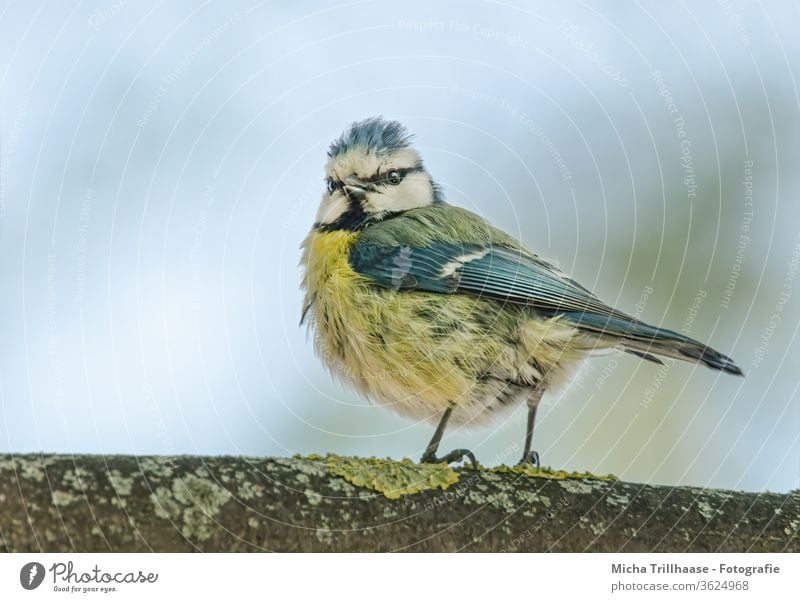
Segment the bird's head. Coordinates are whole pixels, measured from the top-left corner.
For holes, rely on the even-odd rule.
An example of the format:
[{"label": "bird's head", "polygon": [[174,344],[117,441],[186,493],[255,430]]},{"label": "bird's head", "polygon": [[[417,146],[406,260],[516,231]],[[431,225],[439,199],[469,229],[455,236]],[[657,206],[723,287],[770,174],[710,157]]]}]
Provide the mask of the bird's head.
[{"label": "bird's head", "polygon": [[326,189],[317,215],[316,228],[330,230],[358,230],[370,224],[407,210],[426,206],[442,201],[441,192],[426,170],[419,154],[410,144],[411,137],[402,123],[377,117],[353,123],[329,148],[325,179]]}]

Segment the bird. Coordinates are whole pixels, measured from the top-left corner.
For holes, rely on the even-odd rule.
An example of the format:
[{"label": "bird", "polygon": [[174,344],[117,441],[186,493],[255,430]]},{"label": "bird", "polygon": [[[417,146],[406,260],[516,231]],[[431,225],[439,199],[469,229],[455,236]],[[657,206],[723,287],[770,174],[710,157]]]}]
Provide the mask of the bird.
[{"label": "bird", "polygon": [[352,123],[328,148],[324,179],[325,187],[312,229],[301,245],[303,303],[300,322],[312,330],[316,351],[331,373],[371,401],[410,419],[437,424],[420,460],[426,463],[477,461],[470,449],[457,449],[439,456],[439,446],[448,425],[481,426],[526,404],[527,416],[521,464],[540,466],[539,454],[531,447],[537,410],[544,391],[566,384],[582,360],[596,352],[617,349],[659,364],[667,357],[698,363],[726,373],[744,376],[733,360],[706,345],[674,331],[650,325],[608,305],[548,261],[478,215],[446,201],[441,186],[431,177],[404,124],[378,116]]}]

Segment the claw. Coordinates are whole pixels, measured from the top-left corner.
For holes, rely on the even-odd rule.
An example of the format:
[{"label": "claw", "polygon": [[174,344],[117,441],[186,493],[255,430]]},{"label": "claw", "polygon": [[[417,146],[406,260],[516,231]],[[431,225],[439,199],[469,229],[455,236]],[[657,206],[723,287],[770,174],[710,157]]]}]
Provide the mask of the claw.
[{"label": "claw", "polygon": [[433,453],[426,452],[421,458],[421,463],[439,463],[446,462],[447,464],[458,462],[464,459],[465,457],[469,459],[474,469],[478,470],[478,464],[475,455],[469,449],[455,449],[442,457],[438,457]]},{"label": "claw", "polygon": [[522,457],[518,464],[518,465],[533,464],[537,469],[540,468],[540,458],[538,452],[534,451],[530,451],[530,452]]}]

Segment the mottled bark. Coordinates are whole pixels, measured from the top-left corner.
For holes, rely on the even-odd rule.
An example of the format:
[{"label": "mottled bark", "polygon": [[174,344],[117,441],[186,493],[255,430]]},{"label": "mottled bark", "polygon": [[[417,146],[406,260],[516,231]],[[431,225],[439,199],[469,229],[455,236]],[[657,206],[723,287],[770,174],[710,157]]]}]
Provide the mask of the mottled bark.
[{"label": "mottled bark", "polygon": [[551,480],[508,472],[457,470],[457,481],[445,489],[429,489],[389,499],[382,493],[353,484],[330,469],[325,459],[283,458],[0,455],[0,550],[15,551],[421,551],[800,551],[800,493],[750,493],[683,487],[650,486],[626,482],[583,479]]}]

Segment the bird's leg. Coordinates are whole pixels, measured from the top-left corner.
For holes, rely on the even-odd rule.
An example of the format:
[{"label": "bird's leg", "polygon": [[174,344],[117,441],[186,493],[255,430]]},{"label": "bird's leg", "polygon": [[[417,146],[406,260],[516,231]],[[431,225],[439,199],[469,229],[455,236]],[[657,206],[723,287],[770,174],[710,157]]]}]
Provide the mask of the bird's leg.
[{"label": "bird's leg", "polygon": [[473,467],[477,469],[477,462],[473,453],[467,449],[456,449],[441,457],[436,455],[441,439],[444,433],[453,408],[451,406],[446,409],[436,429],[421,458],[421,462],[426,463],[440,463],[442,462],[451,463],[460,461],[466,457],[471,461]]},{"label": "bird's leg", "polygon": [[540,466],[540,460],[538,452],[532,450],[532,440],[535,423],[537,408],[543,394],[543,387],[537,386],[529,398],[527,403],[528,407],[527,424],[523,454],[521,459],[518,465],[528,464],[532,464],[539,468]]}]

